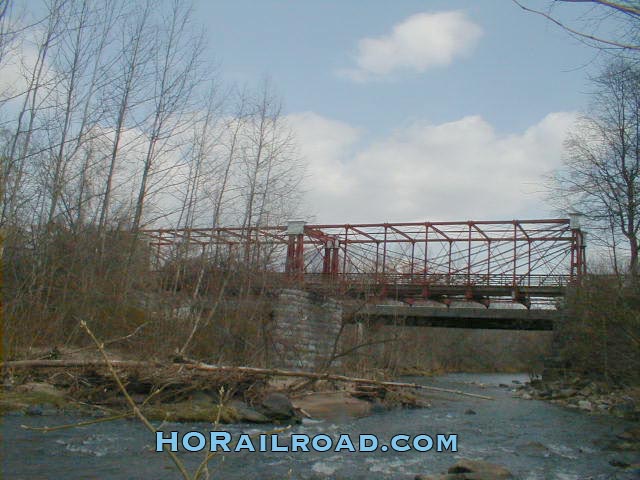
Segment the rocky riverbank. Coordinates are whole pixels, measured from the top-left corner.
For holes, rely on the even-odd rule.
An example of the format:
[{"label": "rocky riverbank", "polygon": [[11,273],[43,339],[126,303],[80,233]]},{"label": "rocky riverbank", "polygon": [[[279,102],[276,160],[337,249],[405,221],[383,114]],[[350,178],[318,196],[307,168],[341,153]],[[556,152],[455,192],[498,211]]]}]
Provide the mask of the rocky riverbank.
[{"label": "rocky riverbank", "polygon": [[516,395],[526,400],[531,399],[546,400],[573,409],[577,409],[596,414],[606,414],[630,420],[640,420],[640,387],[613,387],[605,383],[577,377],[567,381],[552,381],[534,380],[525,384],[516,386]]},{"label": "rocky riverbank", "polygon": [[[567,408],[580,410],[590,414],[610,415],[633,421],[640,421],[640,387],[614,388],[604,383],[582,378],[575,378],[568,381],[550,381],[534,380],[522,385],[518,385],[514,395],[526,400],[538,399],[561,405]],[[611,450],[622,451],[640,451],[640,424],[617,435],[615,440],[608,446]],[[640,469],[640,463],[631,465],[627,463],[613,466]]]}]

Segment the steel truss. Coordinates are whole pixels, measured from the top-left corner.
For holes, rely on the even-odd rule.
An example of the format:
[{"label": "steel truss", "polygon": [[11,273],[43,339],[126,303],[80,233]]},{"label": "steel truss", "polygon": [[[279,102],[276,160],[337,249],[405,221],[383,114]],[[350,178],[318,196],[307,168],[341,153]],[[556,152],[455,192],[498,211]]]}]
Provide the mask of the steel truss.
[{"label": "steel truss", "polygon": [[558,292],[569,283],[577,281],[586,273],[585,248],[581,229],[572,227],[569,219],[537,219],[531,220],[386,223],[373,224],[305,225],[301,222],[292,222],[286,226],[271,226],[244,228],[236,227],[144,230],[160,262],[187,256],[197,256],[234,262],[245,268],[284,273],[300,283],[327,282],[347,284],[362,283],[382,285],[421,285],[423,296],[430,296],[429,290],[439,286],[465,286],[469,292],[478,287],[508,287],[522,290]]}]

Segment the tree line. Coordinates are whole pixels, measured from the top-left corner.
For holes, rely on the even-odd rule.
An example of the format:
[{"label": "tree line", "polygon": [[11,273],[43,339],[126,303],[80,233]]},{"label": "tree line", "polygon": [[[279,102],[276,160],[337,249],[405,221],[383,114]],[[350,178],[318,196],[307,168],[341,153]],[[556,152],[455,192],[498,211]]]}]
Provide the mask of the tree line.
[{"label": "tree line", "polygon": [[146,225],[170,224],[175,227],[208,226],[233,222],[247,227],[280,220],[295,211],[301,167],[291,133],[284,120],[280,102],[268,80],[255,89],[223,85],[204,38],[203,27],[195,23],[192,10],[185,2],[156,0],[134,1],[45,0],[29,4],[30,13],[20,10],[20,5],[5,1],[0,12],[0,67],[4,73],[0,98],[0,136],[2,208],[0,220],[2,227],[60,225],[76,230],[91,225],[101,232],[119,226],[135,231]]},{"label": "tree line", "polygon": [[[158,276],[150,272],[148,245],[138,231],[148,227],[187,228],[238,225],[246,228],[283,222],[298,213],[304,167],[282,109],[282,102],[268,78],[253,87],[224,83],[222,72],[189,3],[178,0],[101,0],[41,0],[30,2],[0,2],[0,229],[3,241],[5,339],[11,355],[38,345],[66,345],[77,340],[79,320],[86,320],[101,336],[127,335],[142,325],[155,324],[146,339],[155,345],[176,340],[176,348],[190,344],[197,329],[223,314],[214,308],[193,307],[187,315],[178,314],[185,297],[196,298],[200,287],[179,293],[182,276],[194,273],[177,260]],[[224,324],[218,344],[244,347],[252,340],[241,341],[243,326]],[[209,276],[206,281],[217,299],[222,297],[227,279]],[[209,266],[198,264],[196,277],[202,279]],[[174,294],[162,299],[161,292],[169,290]]]},{"label": "tree line", "polygon": [[[558,325],[555,334],[556,353],[566,371],[594,377],[619,385],[637,385],[640,381],[640,289],[638,285],[640,241],[640,56],[640,3],[636,0],[613,1],[585,0],[574,2],[567,0],[551,1],[547,12],[533,10],[516,1],[524,9],[541,15],[562,28],[576,39],[596,49],[601,65],[599,71],[589,79],[589,105],[581,113],[566,139],[562,166],[550,175],[548,184],[551,203],[563,211],[573,211],[584,215],[590,274],[568,291],[565,320]],[[563,4],[569,8],[570,3],[584,3],[594,8],[581,19],[582,25],[572,26],[559,20],[553,9]],[[600,28],[609,26],[616,21],[616,29]]]}]

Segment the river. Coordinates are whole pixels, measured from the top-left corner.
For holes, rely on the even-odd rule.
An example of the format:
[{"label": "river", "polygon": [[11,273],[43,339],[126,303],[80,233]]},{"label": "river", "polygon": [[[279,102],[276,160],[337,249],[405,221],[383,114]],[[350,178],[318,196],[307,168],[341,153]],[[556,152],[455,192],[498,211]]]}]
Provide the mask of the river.
[{"label": "river", "polygon": [[[385,411],[363,418],[349,418],[338,421],[321,421],[307,420],[292,429],[292,433],[314,435],[322,433],[336,437],[346,432],[355,438],[362,433],[377,435],[383,444],[396,434],[417,435],[456,434],[458,452],[426,452],[302,452],[230,453],[211,462],[212,478],[239,479],[373,479],[412,479],[415,475],[443,472],[459,458],[481,459],[503,465],[513,472],[516,478],[527,480],[637,479],[637,473],[626,472],[609,464],[611,460],[638,462],[638,452],[616,452],[608,449],[616,434],[631,426],[631,422],[610,417],[591,415],[540,401],[513,398],[511,389],[500,385],[526,381],[526,376],[499,374],[452,374],[432,379],[408,379],[442,387],[459,389],[494,397],[491,401],[466,397],[446,395],[429,396],[433,408],[426,409]],[[51,414],[40,416],[7,415],[2,421],[2,466],[5,479],[99,479],[104,480],[143,479],[176,479],[180,477],[165,453],[155,453],[155,437],[134,420],[124,420],[44,433],[22,429],[21,425],[38,426],[63,424],[82,419],[66,415]],[[257,433],[266,429],[262,425],[234,425],[220,427],[236,435],[242,432]],[[168,424],[162,430],[197,430],[207,433],[212,429],[206,424]],[[179,456],[193,472],[204,453],[179,452]]]}]

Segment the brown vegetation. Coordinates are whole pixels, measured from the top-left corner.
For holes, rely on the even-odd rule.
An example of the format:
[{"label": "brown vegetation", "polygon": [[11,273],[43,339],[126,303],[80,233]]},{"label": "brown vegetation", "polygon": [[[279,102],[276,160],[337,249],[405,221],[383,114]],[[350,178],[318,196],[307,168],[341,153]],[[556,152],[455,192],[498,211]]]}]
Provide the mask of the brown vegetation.
[{"label": "brown vegetation", "polygon": [[637,285],[637,279],[620,277],[613,275],[594,275],[585,278],[580,286],[570,291],[567,301],[566,317],[556,332],[557,352],[563,368],[573,374],[599,378],[605,381],[620,385],[638,385],[640,381],[640,291]]}]

